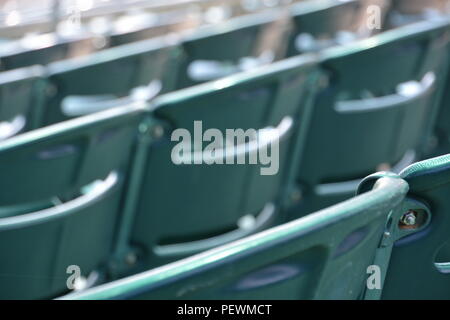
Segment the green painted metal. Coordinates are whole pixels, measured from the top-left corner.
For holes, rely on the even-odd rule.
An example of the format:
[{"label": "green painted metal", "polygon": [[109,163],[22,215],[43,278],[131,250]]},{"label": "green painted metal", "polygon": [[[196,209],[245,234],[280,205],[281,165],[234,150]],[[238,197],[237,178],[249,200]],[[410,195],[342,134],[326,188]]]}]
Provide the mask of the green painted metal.
[{"label": "green painted metal", "polygon": [[[300,159],[297,180],[304,199],[292,212],[294,217],[312,212],[331,204],[333,200],[338,201],[352,196],[361,178],[386,166],[399,171],[414,161],[414,156],[420,158],[423,146],[428,140],[437,109],[438,93],[443,81],[441,68],[446,65],[448,40],[450,22],[446,18],[429,21],[407,26],[347,45],[324,50],[320,55],[322,61],[321,66],[329,76],[329,83],[325,83],[315,102],[310,128],[306,138],[304,158]],[[403,89],[398,87],[403,83]]]},{"label": "green painted metal", "polygon": [[179,50],[168,37],[148,40],[105,50],[91,55],[53,63],[47,67],[50,88],[47,93],[47,103],[42,120],[42,126],[55,123],[75,117],[103,110],[113,106],[122,105],[133,101],[132,90],[142,86],[144,95],[148,94],[154,95],[172,90],[176,73]]},{"label": "green painted metal", "polygon": [[[382,297],[384,299],[450,299],[450,275],[447,267],[450,257],[448,246],[450,239],[448,231],[450,222],[449,218],[450,204],[448,195],[450,191],[450,154],[417,163],[407,168],[401,173],[401,177],[407,181],[410,187],[410,197],[418,201],[428,208],[431,216],[426,228],[412,235],[399,240],[394,245]],[[416,204],[404,209],[416,210]]]},{"label": "green painted metal", "polygon": [[[297,142],[298,131],[308,124],[308,111],[311,106],[308,102],[318,74],[314,56],[302,56],[279,62],[265,68],[228,77],[220,80],[164,95],[156,99],[150,107],[149,116],[159,122],[159,129],[166,133],[156,139],[147,139],[147,157],[144,168],[141,187],[136,212],[129,212],[135,215],[133,227],[123,239],[131,238],[130,243],[141,254],[142,268],[160,265],[225,243],[259,231],[279,222],[280,194],[289,182],[286,177]],[[227,129],[259,129],[272,130],[274,139],[279,143],[279,162],[277,172],[273,175],[261,175],[262,164],[248,164],[249,148],[245,152],[245,165],[240,164],[214,165],[203,164],[189,165],[175,165],[171,158],[171,152],[178,141],[170,141],[173,130],[183,128],[194,134],[194,121],[202,120],[203,133],[210,128],[218,129],[225,135]],[[251,227],[239,227],[239,220],[244,217],[254,222]],[[149,226],[159,225],[150,232]]]},{"label": "green painted metal", "polygon": [[4,128],[0,134],[0,140],[3,140],[19,133],[35,128],[36,117],[40,112],[41,103],[39,98],[41,95],[41,90],[43,82],[44,70],[38,66],[23,68],[10,71],[1,72],[0,77],[0,125]]},{"label": "green painted metal", "polygon": [[118,218],[121,212],[121,199],[127,183],[127,174],[138,125],[142,121],[144,106],[137,104],[110,110],[19,135],[0,143],[0,255],[2,259],[0,266],[0,299],[24,299],[51,298],[66,291],[67,267],[74,264],[80,267],[82,275],[86,277],[93,271],[100,271],[110,257]]},{"label": "green painted metal", "polygon": [[[426,205],[410,197],[406,197],[401,205],[395,210],[391,211],[386,222],[385,230],[381,238],[380,244],[376,251],[374,264],[380,268],[381,276],[381,283],[384,283],[387,275],[391,273],[389,266],[391,254],[396,242],[402,238],[409,237],[426,229],[430,222],[430,212]],[[362,194],[372,189],[379,179],[386,177],[399,178],[397,174],[386,172],[380,172],[366,177],[360,184],[356,194]],[[371,300],[377,300],[381,298],[385,286],[381,286],[381,290],[365,290],[364,299]],[[413,209],[418,213],[414,220],[415,224],[412,228],[403,224],[403,218]]]},{"label": "green painted metal", "polygon": [[117,229],[117,233],[114,244],[113,255],[109,264],[108,269],[109,277],[116,278],[125,273],[130,272],[130,268],[137,262],[128,263],[129,256],[134,257],[139,253],[137,249],[130,244],[130,233],[132,229],[140,195],[141,195],[141,186],[145,177],[146,162],[151,144],[157,142],[158,138],[154,135],[157,128],[161,128],[159,123],[152,117],[147,117],[139,124],[135,152],[134,150],[129,176],[129,183],[128,183],[119,225]]},{"label": "green painted metal", "polygon": [[63,299],[259,299],[354,299],[362,297],[366,287],[367,267],[373,264],[374,255],[390,212],[395,211],[401,205],[408,190],[407,184],[397,177],[385,177],[378,180],[373,190],[346,202],[292,222],[180,261],[79,293],[68,295]]}]

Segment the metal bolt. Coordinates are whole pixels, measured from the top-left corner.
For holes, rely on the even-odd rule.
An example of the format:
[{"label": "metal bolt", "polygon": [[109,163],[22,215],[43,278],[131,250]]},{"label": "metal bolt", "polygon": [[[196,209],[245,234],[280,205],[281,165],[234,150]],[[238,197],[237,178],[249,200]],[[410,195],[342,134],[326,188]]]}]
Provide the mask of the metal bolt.
[{"label": "metal bolt", "polygon": [[402,216],[401,220],[400,220],[402,224],[406,225],[407,226],[412,226],[416,224],[416,216],[415,212],[411,211],[408,212]]}]

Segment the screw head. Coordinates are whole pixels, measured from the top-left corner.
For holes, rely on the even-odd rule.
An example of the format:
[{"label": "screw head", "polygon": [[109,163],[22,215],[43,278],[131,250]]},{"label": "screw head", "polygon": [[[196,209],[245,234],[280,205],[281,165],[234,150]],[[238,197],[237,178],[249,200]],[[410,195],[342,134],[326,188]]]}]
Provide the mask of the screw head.
[{"label": "screw head", "polygon": [[415,212],[411,211],[408,212],[402,216],[401,221],[401,223],[407,226],[412,226],[416,224],[416,220],[417,220]]}]

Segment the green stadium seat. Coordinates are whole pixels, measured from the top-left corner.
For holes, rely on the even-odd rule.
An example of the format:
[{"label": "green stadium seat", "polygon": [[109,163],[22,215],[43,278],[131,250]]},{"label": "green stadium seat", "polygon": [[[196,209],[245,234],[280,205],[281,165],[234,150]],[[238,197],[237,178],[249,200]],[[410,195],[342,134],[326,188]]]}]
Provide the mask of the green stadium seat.
[{"label": "green stadium seat", "polygon": [[[152,125],[161,136],[153,141],[143,143],[142,153],[148,153],[147,157],[143,156],[143,166],[137,168],[135,183],[141,190],[130,216],[121,223],[124,233],[118,237],[122,242],[118,251],[122,253],[129,249],[137,255],[143,268],[160,265],[234,240],[268,227],[276,223],[279,206],[278,197],[287,183],[286,177],[294,164],[289,160],[299,152],[298,137],[304,130],[303,125],[308,118],[309,102],[313,86],[318,74],[314,57],[304,56],[283,61],[264,68],[257,69],[165,95],[156,99],[151,107]],[[178,144],[170,138],[174,129],[185,128],[194,135],[194,121],[202,120],[202,132],[215,127],[225,135],[226,129],[261,130],[255,133],[261,143],[256,147],[257,153],[267,143],[279,142],[279,162],[275,165],[275,160],[270,164],[249,164],[249,153],[255,151],[255,137],[247,139],[240,154],[245,156],[244,164],[211,165],[205,164],[174,164],[171,150]],[[196,146],[186,152],[188,156],[206,154]],[[272,167],[275,174],[261,175],[261,169]],[[226,153],[234,154],[234,149],[222,144]],[[215,158],[226,159],[218,154]]]},{"label": "green stadium seat", "polygon": [[0,70],[10,70],[35,65],[46,65],[52,62],[90,53],[99,49],[96,45],[96,39],[92,37],[81,36],[68,38],[62,38],[50,33],[48,34],[27,36],[20,40],[13,41],[2,45],[0,52]]},{"label": "green stadium seat", "polygon": [[42,102],[42,89],[44,85],[43,79],[44,71],[41,67],[34,66],[10,71],[5,71],[0,73],[0,141],[36,127],[36,117],[41,110]]},{"label": "green stadium seat", "polygon": [[423,149],[430,136],[436,116],[440,91],[443,81],[441,69],[446,65],[449,28],[450,24],[447,19],[433,22],[423,22],[397,29],[351,44],[326,50],[322,54],[322,67],[329,76],[329,83],[324,83],[324,89],[318,93],[305,143],[304,157],[300,161],[298,171],[298,186],[293,191],[293,218],[315,211],[352,196],[361,178],[373,172],[384,170],[399,171],[417,159],[421,159]]},{"label": "green stadium seat", "polygon": [[148,98],[154,95],[173,89],[179,56],[178,48],[170,42],[170,38],[158,38],[112,48],[86,56],[53,63],[48,66],[49,80],[49,89],[47,93],[47,103],[42,120],[42,126],[55,123],[75,117],[110,108],[117,105],[125,104],[137,96],[141,99],[143,95]]},{"label": "green stadium seat", "polygon": [[[256,299],[353,299],[366,298],[368,291],[381,291],[376,289],[366,289],[368,267],[374,264],[381,237],[386,226],[390,212],[396,212],[400,209],[408,189],[406,182],[401,179],[387,175],[377,180],[372,190],[350,200],[311,215],[186,259],[158,268],[81,292],[69,294],[61,299]],[[389,253],[390,247],[381,249]],[[387,265],[380,265],[382,270]]]},{"label": "green stadium seat", "polygon": [[67,291],[66,281],[69,276],[66,271],[70,265],[79,266],[82,276],[91,281],[102,274],[102,270],[112,252],[114,234],[121,205],[121,201],[138,125],[143,115],[143,108],[138,104],[112,110],[29,132],[0,142],[0,167],[9,169],[0,171],[0,254],[2,261],[0,268],[0,299],[39,299],[55,297]]},{"label": "green stadium seat", "polygon": [[420,21],[438,18],[450,13],[450,2],[447,0],[430,0],[426,1],[420,0],[390,0],[390,8],[385,22],[384,29],[389,29]]},{"label": "green stadium seat", "polygon": [[[185,53],[185,58],[181,66],[177,85],[178,89],[227,76],[259,65],[268,64],[285,55],[282,44],[287,40],[289,29],[288,25],[280,26],[275,24],[282,13],[278,11],[269,11],[235,18],[221,24],[201,27],[194,32],[188,31],[182,35],[182,46]],[[263,48],[263,42],[271,27],[277,30],[278,35],[274,44],[270,49]]]},{"label": "green stadium seat", "polygon": [[287,56],[292,56],[307,52],[319,51],[328,47],[353,41],[368,34],[363,34],[362,17],[366,13],[369,2],[365,1],[354,0],[344,1],[326,0],[324,1],[311,1],[303,3],[301,2],[292,6],[291,11],[294,26],[289,38],[289,46],[287,52]]},{"label": "green stadium seat", "polygon": [[450,224],[450,202],[448,196],[450,192],[450,155],[446,155],[414,164],[403,171],[400,176],[409,183],[411,203],[405,204],[405,211],[410,210],[414,211],[417,216],[421,211],[427,213],[429,221],[424,229],[412,235],[403,238],[395,242],[383,291],[382,299],[450,299],[450,249],[450,237],[448,232]]}]

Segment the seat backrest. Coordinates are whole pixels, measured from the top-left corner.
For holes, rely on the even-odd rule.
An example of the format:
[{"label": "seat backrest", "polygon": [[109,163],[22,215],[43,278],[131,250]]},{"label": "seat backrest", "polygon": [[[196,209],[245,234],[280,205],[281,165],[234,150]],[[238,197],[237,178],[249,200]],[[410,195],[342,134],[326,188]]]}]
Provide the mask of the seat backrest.
[{"label": "seat backrest", "polygon": [[[403,210],[413,212],[416,216],[422,213],[427,215],[428,220],[426,227],[411,235],[396,241],[393,249],[382,297],[384,299],[450,299],[450,237],[448,231],[450,227],[450,202],[448,196],[450,192],[450,154],[420,162],[409,167],[401,173],[401,177],[407,181],[410,187],[409,196],[410,201]],[[413,224],[412,228],[417,227]]]},{"label": "seat backrest", "polygon": [[446,0],[431,0],[427,1],[417,0],[390,0],[390,7],[384,27],[386,29],[393,28],[423,20],[432,19],[441,15],[450,14],[450,1]]},{"label": "seat backrest", "polygon": [[128,99],[122,100],[117,98],[134,96],[133,94],[150,96],[169,91],[173,88],[173,83],[177,67],[178,49],[168,37],[153,39],[108,49],[83,57],[53,63],[48,66],[50,88],[48,92],[47,104],[42,120],[42,126],[109,108],[115,105],[127,104]]},{"label": "seat backrest", "polygon": [[72,265],[78,266],[84,277],[101,267],[111,255],[114,232],[120,211],[123,194],[138,126],[143,114],[143,108],[137,104],[88,116],[23,134],[0,143],[0,183],[2,191],[0,197],[0,254],[2,258],[0,269],[0,298],[5,299],[49,298],[62,293],[66,290],[67,268]]},{"label": "seat backrest", "polygon": [[184,31],[188,29],[192,29],[199,26],[200,22],[196,19],[189,20],[188,18],[182,19],[175,19],[175,21],[166,21],[158,17],[158,23],[153,22],[149,23],[149,26],[143,26],[137,29],[128,30],[124,32],[118,31],[112,33],[108,35],[108,45],[112,47],[123,45],[134,42],[163,36],[171,33],[175,33]]},{"label": "seat backrest", "polygon": [[341,1],[327,0],[325,1],[317,1],[301,2],[292,6],[291,11],[294,27],[289,38],[289,47],[287,52],[287,56],[293,56],[307,52],[318,51],[334,45],[342,44],[347,41],[353,41],[359,38],[362,30],[361,21],[362,14],[365,14],[369,3],[366,1],[353,0],[347,1]]},{"label": "seat backrest", "polygon": [[[273,223],[278,209],[278,197],[292,163],[289,159],[297,152],[298,136],[307,122],[310,96],[317,74],[314,56],[292,58],[275,64],[165,95],[155,100],[152,113],[153,118],[166,133],[148,145],[143,147],[148,154],[143,168],[137,176],[142,179],[137,211],[131,234],[131,244],[141,252],[145,267],[159,265],[213,247],[265,228]],[[208,157],[206,135],[210,128],[218,134],[208,140],[214,141],[218,151]],[[247,135],[242,142],[227,132],[239,129]],[[205,159],[198,164],[188,164],[199,157],[215,159],[208,165]],[[181,138],[175,129],[187,131],[188,138]],[[263,160],[263,150],[270,150],[271,159]],[[236,156],[245,158],[241,164],[234,160]],[[181,144],[187,147],[182,152],[178,151]],[[257,157],[256,161],[250,160],[250,154]],[[231,163],[227,161],[225,155],[231,156]]]},{"label": "seat backrest", "polygon": [[420,13],[428,9],[434,9],[443,11],[449,8],[450,1],[446,0],[431,0],[424,2],[420,0],[392,0],[392,7],[406,14],[415,14]]},{"label": "seat backrest", "polygon": [[[435,121],[438,98],[443,80],[440,68],[446,66],[450,25],[447,19],[433,22],[424,22],[396,29],[356,43],[323,51],[322,67],[329,75],[329,82],[317,97],[306,142],[304,158],[300,160],[298,175],[299,188],[303,190],[305,198],[321,197],[341,192],[349,182],[360,179],[373,172],[399,167],[405,167],[404,160],[409,158],[407,165],[414,161],[414,154],[419,157],[422,148],[430,135],[432,125]],[[321,207],[319,200],[315,206],[303,213],[312,212]],[[353,187],[346,191],[350,197],[355,189]]]},{"label": "seat backrest", "polygon": [[35,127],[36,116],[40,112],[41,108],[43,95],[42,91],[44,84],[43,78],[44,70],[40,67],[35,66],[9,71],[0,72],[0,141]]},{"label": "seat backrest", "polygon": [[62,298],[69,299],[271,299],[357,299],[365,296],[369,267],[373,265],[378,247],[390,212],[397,211],[401,205],[408,188],[404,181],[396,177],[385,177],[379,179],[371,191],[348,201],[314,214],[189,258],[165,266],[94,288],[83,293],[71,294]]},{"label": "seat backrest", "polygon": [[282,26],[277,31],[279,36],[277,38],[278,45],[270,50],[263,52],[258,52],[265,33],[268,28],[277,28],[276,23],[282,12],[277,10],[238,17],[217,25],[199,27],[194,33],[188,32],[183,36],[182,44],[185,54],[185,58],[181,67],[177,84],[177,88],[184,88],[204,82],[217,79],[243,70],[251,65],[259,65],[272,62],[278,56],[284,56],[284,52],[279,54],[278,49],[282,50],[283,39],[288,36],[288,26]]},{"label": "seat backrest", "polygon": [[0,65],[2,70],[10,70],[35,65],[46,65],[52,62],[82,55],[86,55],[99,49],[96,45],[95,38],[87,36],[82,36],[64,39],[52,33],[47,34],[27,36],[20,40],[17,40],[9,43],[0,50]]}]

